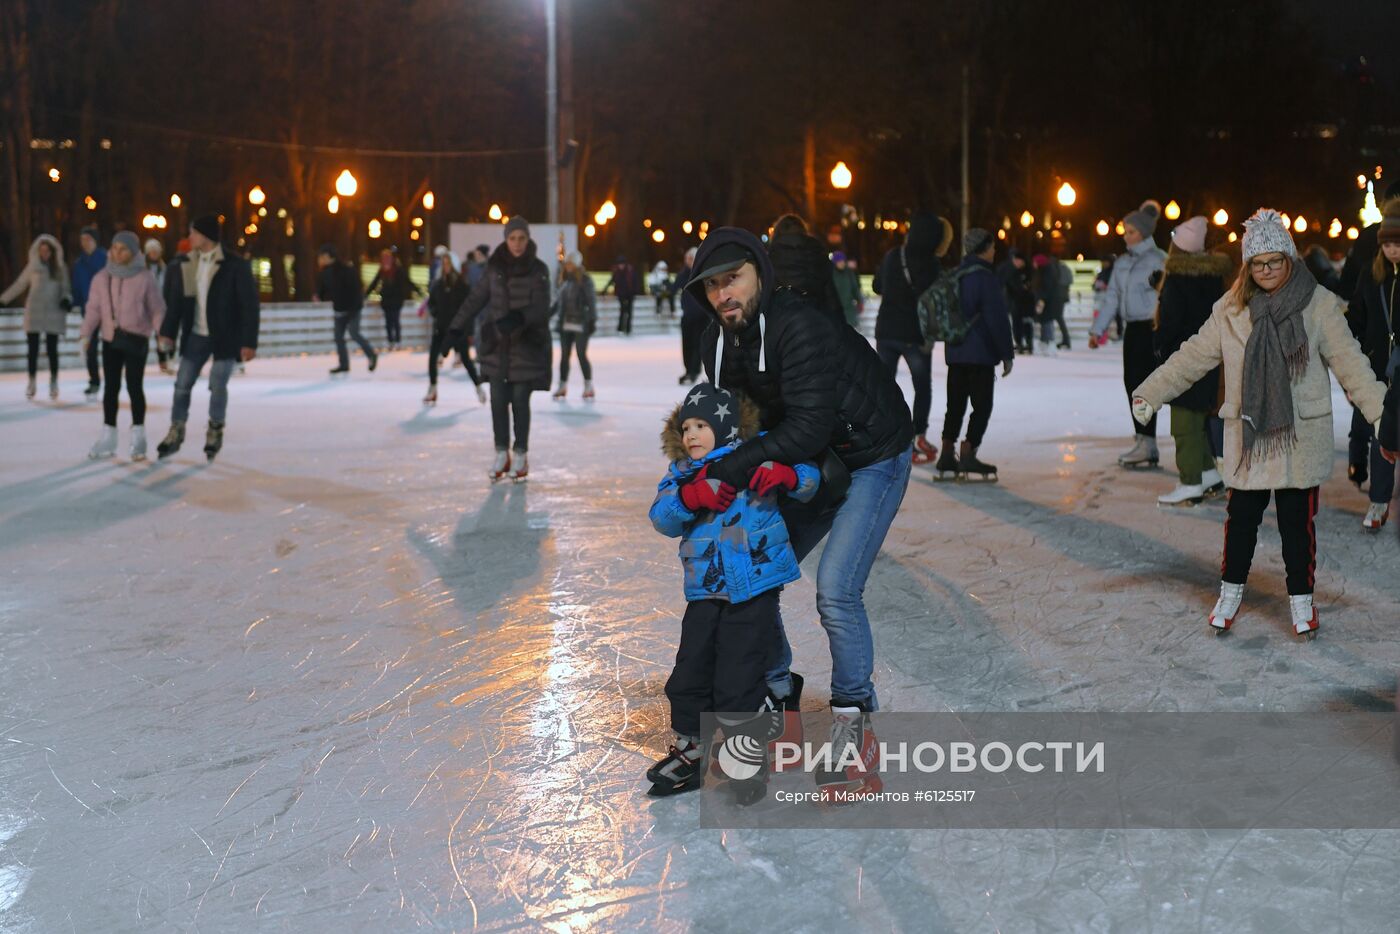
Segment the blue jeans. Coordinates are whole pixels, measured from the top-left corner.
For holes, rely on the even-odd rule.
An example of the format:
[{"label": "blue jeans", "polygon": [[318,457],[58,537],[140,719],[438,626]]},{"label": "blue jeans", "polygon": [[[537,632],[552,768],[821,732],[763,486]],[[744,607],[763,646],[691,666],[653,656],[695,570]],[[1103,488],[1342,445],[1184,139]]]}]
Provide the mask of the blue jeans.
[{"label": "blue jeans", "polygon": [[[205,364],[212,355],[212,346],[208,337],[191,333],[187,337],[181,356],[176,378],[171,417],[172,423],[183,423],[187,422],[192,390]],[[225,422],[228,398],[227,386],[237,361],[231,358],[213,360],[209,376],[210,397],[209,421],[221,424]]]},{"label": "blue jeans", "polygon": [[[817,571],[817,608],[829,641],[832,658],[831,700],[834,706],[866,705],[871,711],[878,707],[873,680],[873,638],[862,595],[875,559],[906,492],[911,470],[912,449],[852,473],[849,493],[838,508],[815,514],[796,505],[783,513],[792,546],[800,562],[824,537],[828,540]],[[790,667],[793,655],[779,616],[780,646],[776,662],[765,679],[776,696],[784,696],[791,691]]]}]

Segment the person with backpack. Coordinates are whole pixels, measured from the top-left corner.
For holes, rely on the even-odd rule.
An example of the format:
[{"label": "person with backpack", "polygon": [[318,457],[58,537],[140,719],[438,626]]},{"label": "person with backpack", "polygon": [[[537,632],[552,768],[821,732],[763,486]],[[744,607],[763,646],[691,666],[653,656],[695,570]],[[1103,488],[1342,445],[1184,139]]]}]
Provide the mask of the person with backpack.
[{"label": "person with backpack", "polygon": [[940,261],[953,243],[954,233],[950,221],[932,214],[919,214],[912,219],[904,244],[886,253],[872,283],[873,292],[882,297],[876,324],[876,351],[892,375],[896,374],[900,358],[908,365],[914,389],[913,417],[915,434],[913,464],[932,463],[939,453],[926,437],[931,407],[932,385],[932,348],[920,326],[917,307],[919,299],[941,275]]},{"label": "person with backpack", "polygon": [[318,264],[321,270],[318,282],[318,297],[331,302],[334,313],[334,336],[338,358],[338,366],[329,371],[332,376],[350,371],[347,341],[347,332],[367,357],[369,371],[373,372],[377,365],[377,352],[361,333],[360,322],[364,296],[362,292],[359,276],[350,264],[340,261],[334,245],[324,244],[318,254]]},{"label": "person with backpack", "polygon": [[[997,479],[997,466],[980,461],[977,455],[991,418],[997,363],[1001,364],[1003,378],[1011,374],[1015,356],[1010,317],[1002,288],[991,267],[995,252],[995,238],[986,230],[972,227],[963,237],[965,255],[956,273],[959,315],[967,330],[960,341],[955,333],[946,334],[944,341],[947,376],[947,408],[942,430],[943,450],[935,466],[939,479],[966,478],[976,475],[987,481]],[[954,455],[969,400],[972,408],[966,435]]]}]

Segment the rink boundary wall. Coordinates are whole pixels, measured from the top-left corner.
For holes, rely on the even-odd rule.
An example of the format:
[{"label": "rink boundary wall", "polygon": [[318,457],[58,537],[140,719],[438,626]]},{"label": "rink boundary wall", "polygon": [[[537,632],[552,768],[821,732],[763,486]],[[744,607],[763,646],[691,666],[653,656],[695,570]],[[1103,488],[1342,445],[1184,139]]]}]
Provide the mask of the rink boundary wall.
[{"label": "rink boundary wall", "polygon": [[[297,302],[262,304],[259,356],[287,356],[334,353],[333,313],[328,303]],[[26,365],[26,340],[23,328],[23,308],[0,309],[0,372],[23,372]],[[676,315],[657,315],[655,300],[650,296],[639,296],[633,306],[633,334],[637,336],[660,334],[679,334],[679,302]],[[1076,346],[1082,345],[1093,312],[1086,289],[1080,289],[1078,281],[1066,316]],[[403,346],[426,351],[430,334],[427,317],[418,317],[416,304],[405,305],[401,319]],[[79,316],[69,315],[67,332],[60,344],[60,365],[63,370],[83,369],[85,365],[78,352]],[[383,314],[376,303],[365,307],[361,324],[365,336],[378,347],[386,345]],[[614,297],[599,298],[599,324],[596,338],[617,337],[618,302]],[[860,330],[873,339],[879,296],[868,296]],[[41,345],[39,369],[41,377],[46,371],[47,364]],[[150,361],[156,361],[153,340]]]}]

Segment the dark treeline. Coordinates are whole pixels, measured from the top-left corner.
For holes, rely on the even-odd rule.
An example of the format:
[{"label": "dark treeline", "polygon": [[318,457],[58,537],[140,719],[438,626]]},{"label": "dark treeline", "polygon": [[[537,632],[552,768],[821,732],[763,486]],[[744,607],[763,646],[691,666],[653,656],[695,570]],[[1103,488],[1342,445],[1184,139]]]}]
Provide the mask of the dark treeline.
[{"label": "dark treeline", "polygon": [[[1051,208],[1058,177],[1080,190],[1071,245],[1088,253],[1095,219],[1118,217],[1145,197],[1176,198],[1186,212],[1225,207],[1237,218],[1268,197],[1285,210],[1354,221],[1357,173],[1392,156],[1398,140],[1375,120],[1394,110],[1390,89],[1359,80],[1353,67],[1323,55],[1301,0],[1182,0],[1174,3],[988,2],[753,0],[568,0],[572,23],[577,221],[584,225],[604,198],[616,201],[620,216],[584,247],[595,267],[623,249],[637,259],[674,258],[685,244],[682,219],[760,227],[787,209],[833,224],[844,201],[871,220],[927,208],[957,219],[960,199],[961,82],[964,65],[970,77],[972,221],[982,225]],[[267,191],[270,214],[249,244],[258,255],[294,254],[302,293],[310,286],[312,251],[323,241],[364,251],[366,222],[392,203],[401,214],[382,239],[412,256],[411,217],[424,215],[442,241],[447,220],[484,219],[488,205],[543,218],[545,28],[541,3],[522,0],[395,0],[377,3],[288,0],[195,4],[165,0],[8,0],[0,11],[0,272],[12,276],[35,232],[52,231],[71,247],[84,223],[139,228],[143,214],[164,213],[171,245],[194,210],[227,214],[231,240],[254,215],[245,195],[255,183]],[[347,167],[359,178],[359,192],[333,217],[326,208],[336,174]],[[873,253],[898,236],[869,229],[850,236],[857,252]],[[852,167],[856,181],[849,193],[833,191],[827,173],[838,159]],[[640,223],[645,215],[671,235],[658,247]],[[427,188],[436,194],[436,210],[426,215],[415,200]],[[443,155],[375,156],[364,150],[418,151]],[[274,263],[276,292],[290,288]]]}]

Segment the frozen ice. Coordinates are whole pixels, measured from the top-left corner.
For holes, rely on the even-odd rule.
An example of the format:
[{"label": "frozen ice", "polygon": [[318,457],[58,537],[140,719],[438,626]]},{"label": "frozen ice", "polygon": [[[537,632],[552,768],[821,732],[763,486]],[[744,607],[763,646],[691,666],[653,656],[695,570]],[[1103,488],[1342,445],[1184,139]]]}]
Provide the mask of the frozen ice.
[{"label": "frozen ice", "polygon": [[[443,379],[438,407],[423,409],[424,354],[386,354],[378,372],[328,380],[328,357],[257,359],[233,383],[224,451],[212,466],[200,454],[207,390],[197,387],[187,446],[170,463],[125,462],[127,412],[116,461],[86,461],[101,408],[81,401],[81,373],[65,373],[62,403],[25,403],[19,374],[0,380],[0,932],[535,930],[1390,930],[1400,909],[1400,839],[1394,832],[1156,831],[738,832],[699,829],[696,797],[647,799],[642,774],[668,741],[664,693],[683,605],[674,545],[652,532],[645,514],[664,466],[656,438],[682,366],[673,336],[593,341],[597,403],[561,402],[536,394],[529,484],[490,487],[490,417],[459,370]],[[1000,466],[1000,485],[937,484],[919,467],[868,587],[882,704],[893,711],[1391,709],[1400,643],[1396,537],[1359,528],[1366,503],[1337,470],[1318,519],[1320,640],[1302,645],[1291,637],[1276,529],[1267,517],[1244,610],[1228,640],[1208,637],[1204,620],[1217,586],[1223,505],[1163,511],[1154,498],[1174,485],[1172,471],[1123,472],[1114,458],[1132,442],[1118,354],[1106,350],[1020,360],[999,391],[982,457]],[[813,709],[825,703],[829,660],[808,579],[785,593],[787,624]],[[150,371],[152,442],[167,428],[172,381]],[[1350,410],[1337,390],[1335,424],[1341,462]],[[941,354],[935,370],[935,426],[943,399]]]}]

